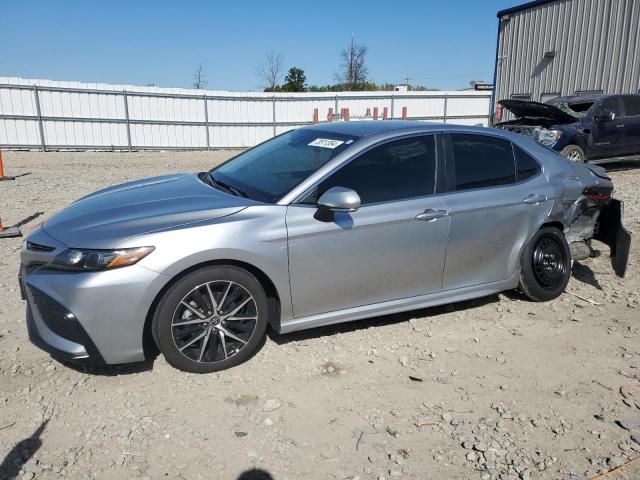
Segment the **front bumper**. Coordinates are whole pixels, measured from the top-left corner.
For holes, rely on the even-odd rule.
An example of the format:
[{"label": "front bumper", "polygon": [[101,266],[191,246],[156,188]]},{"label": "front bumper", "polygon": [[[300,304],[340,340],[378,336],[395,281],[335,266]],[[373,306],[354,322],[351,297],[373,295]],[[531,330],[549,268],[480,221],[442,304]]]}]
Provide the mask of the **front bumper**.
[{"label": "front bumper", "polygon": [[20,281],[27,302],[26,321],[29,338],[33,344],[60,360],[71,361],[91,365],[102,365],[106,363],[103,357],[78,320],[60,304],[45,294],[35,289],[26,289]]},{"label": "front bumper", "polygon": [[55,248],[47,252],[30,250],[24,241],[21,257],[20,287],[27,304],[27,327],[31,341],[37,346],[58,358],[88,364],[111,364],[137,362],[145,359],[143,337],[148,313],[157,295],[168,281],[168,277],[138,265],[134,265],[110,271],[90,272],[75,272],[48,270],[45,266],[65,247],[40,230],[29,236],[29,241]]}]

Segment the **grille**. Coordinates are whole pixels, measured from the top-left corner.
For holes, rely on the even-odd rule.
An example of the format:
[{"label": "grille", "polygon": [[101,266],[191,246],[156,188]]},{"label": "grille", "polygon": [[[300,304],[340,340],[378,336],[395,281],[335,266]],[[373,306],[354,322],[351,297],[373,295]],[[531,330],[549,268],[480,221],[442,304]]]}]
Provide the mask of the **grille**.
[{"label": "grille", "polygon": [[55,247],[39,244],[28,241],[27,244],[27,249],[33,251],[46,252],[50,252],[56,249],[55,248]]},{"label": "grille", "polygon": [[26,274],[30,274],[40,269],[45,264],[37,263],[33,263],[24,267],[25,271]]},{"label": "grille", "polygon": [[32,286],[27,286],[28,290],[35,306],[42,320],[50,330],[59,336],[68,340],[78,343],[82,343],[83,337],[81,330],[78,329],[78,323],[74,315],[57,301]]},{"label": "grille", "polygon": [[538,127],[510,125],[508,126],[498,126],[497,128],[517,133],[527,136],[534,137],[537,132],[535,131],[540,128]]}]

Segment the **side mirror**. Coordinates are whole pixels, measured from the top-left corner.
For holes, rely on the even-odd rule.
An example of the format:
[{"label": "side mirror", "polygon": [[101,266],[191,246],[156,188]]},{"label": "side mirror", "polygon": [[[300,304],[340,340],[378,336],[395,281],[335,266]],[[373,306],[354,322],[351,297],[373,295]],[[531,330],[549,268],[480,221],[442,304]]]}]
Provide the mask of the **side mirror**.
[{"label": "side mirror", "polygon": [[351,212],[357,211],[361,204],[361,200],[358,194],[353,190],[348,188],[336,186],[329,189],[319,198],[317,203],[320,207],[324,207],[332,211]]},{"label": "side mirror", "polygon": [[609,110],[606,110],[596,115],[595,116],[595,120],[599,122],[603,122],[612,121],[614,120],[616,116],[614,112]]}]

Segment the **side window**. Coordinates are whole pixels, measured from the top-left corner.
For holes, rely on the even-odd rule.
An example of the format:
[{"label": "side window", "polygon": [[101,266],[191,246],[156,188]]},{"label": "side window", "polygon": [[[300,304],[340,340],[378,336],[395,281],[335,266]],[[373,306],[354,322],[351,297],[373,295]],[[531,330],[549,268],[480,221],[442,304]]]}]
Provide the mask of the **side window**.
[{"label": "side window", "polygon": [[516,182],[513,150],[510,142],[500,138],[478,134],[450,134],[455,166],[455,175],[456,191],[512,184]]},{"label": "side window", "polygon": [[616,116],[616,117],[620,116],[620,110],[619,101],[618,97],[608,97],[602,101],[598,110],[598,113],[603,113],[607,111],[613,112]]},{"label": "side window", "polygon": [[516,145],[513,145],[516,162],[517,182],[521,182],[529,178],[537,175],[540,171],[540,166],[536,160],[532,156]]},{"label": "side window", "polygon": [[640,116],[640,96],[624,96],[623,99],[624,111],[626,117],[633,116]]},{"label": "side window", "polygon": [[362,205],[406,199],[434,194],[435,182],[435,139],[432,135],[389,142],[374,148],[363,154],[332,174],[320,184],[312,196],[307,198],[304,203],[315,203],[321,194],[335,186],[351,188],[359,194]]}]

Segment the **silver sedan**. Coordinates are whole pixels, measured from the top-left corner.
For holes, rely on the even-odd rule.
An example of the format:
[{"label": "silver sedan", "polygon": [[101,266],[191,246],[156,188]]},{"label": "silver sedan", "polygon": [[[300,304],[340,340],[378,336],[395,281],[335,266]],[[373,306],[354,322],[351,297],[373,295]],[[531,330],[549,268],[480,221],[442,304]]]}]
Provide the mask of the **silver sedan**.
[{"label": "silver sedan", "polygon": [[523,136],[499,130],[401,121],[329,123],[291,131],[258,145],[208,172],[168,175],[115,186],[81,198],[45,222],[23,242],[20,283],[27,306],[27,324],[31,341],[58,358],[88,363],[107,364],[141,361],[158,349],[170,364],[185,371],[204,373],[228,368],[243,362],[257,351],[268,327],[282,333],[480,297],[516,288],[533,301],[547,301],[560,296],[570,278],[572,261],[593,255],[592,238],[609,245],[614,272],[623,277],[629,253],[630,237],[622,223],[622,203],[612,197],[613,185],[602,168],[569,162],[552,151]]}]

